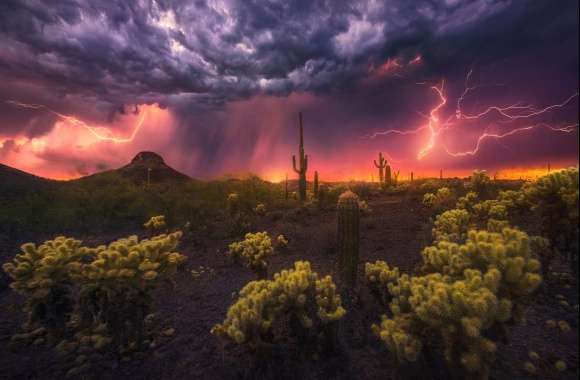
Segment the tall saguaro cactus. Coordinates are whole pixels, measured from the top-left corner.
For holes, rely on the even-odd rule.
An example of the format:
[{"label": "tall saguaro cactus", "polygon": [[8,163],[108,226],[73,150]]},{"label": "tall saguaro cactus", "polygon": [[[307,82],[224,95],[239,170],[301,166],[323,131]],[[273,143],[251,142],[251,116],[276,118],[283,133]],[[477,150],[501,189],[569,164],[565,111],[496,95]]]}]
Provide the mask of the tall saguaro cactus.
[{"label": "tall saguaro cactus", "polygon": [[358,196],[349,190],[340,195],[337,206],[338,214],[338,228],[339,270],[346,285],[352,288],[356,283],[356,279],[359,254],[359,221],[360,217]]},{"label": "tall saguaro cactus", "polygon": [[285,179],[285,189],[284,196],[286,201],[287,201],[289,197],[288,182],[288,175],[286,172]]},{"label": "tall saguaro cactus", "polygon": [[374,160],[374,164],[379,170],[379,183],[382,188],[384,181],[384,169],[385,169],[387,165],[387,161],[383,158],[382,152],[379,152],[379,160],[378,164],[376,160]]},{"label": "tall saguaro cactus", "polygon": [[386,171],[385,176],[386,174],[385,182],[387,187],[390,187],[392,184],[391,168],[390,165],[387,165],[386,167]]},{"label": "tall saguaro cactus", "polygon": [[296,157],[294,154],[292,158],[294,171],[299,175],[299,195],[300,201],[306,201],[306,175],[308,164],[308,155],[304,155],[303,129],[302,119],[302,115],[303,114],[299,113],[299,166],[297,167]]},{"label": "tall saguaro cactus", "polygon": [[314,172],[313,187],[313,194],[315,199],[318,199],[319,197],[319,179],[318,172],[316,171]]}]

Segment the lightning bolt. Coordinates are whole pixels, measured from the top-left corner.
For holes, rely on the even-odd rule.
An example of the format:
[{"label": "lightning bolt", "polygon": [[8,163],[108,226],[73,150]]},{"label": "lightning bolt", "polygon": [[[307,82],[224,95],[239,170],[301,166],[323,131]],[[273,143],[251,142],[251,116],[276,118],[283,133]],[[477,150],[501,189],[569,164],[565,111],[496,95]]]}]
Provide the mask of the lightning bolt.
[{"label": "lightning bolt", "polygon": [[550,126],[546,124],[540,124],[523,127],[514,129],[508,132],[502,134],[488,133],[484,133],[478,137],[476,144],[474,149],[466,151],[460,152],[452,152],[447,149],[447,147],[443,147],[446,153],[453,157],[475,156],[478,152],[480,148],[482,143],[487,139],[501,139],[523,132],[529,131],[538,128],[545,128],[557,132],[561,132],[570,133],[574,131],[578,126],[577,122],[576,124],[569,125],[561,128],[557,127]]},{"label": "lightning bolt", "polygon": [[[427,143],[421,148],[416,156],[417,160],[421,160],[435,149],[439,142],[441,135],[446,131],[459,125],[461,121],[471,121],[482,120],[485,116],[497,114],[500,118],[499,123],[510,123],[518,120],[533,119],[549,112],[563,108],[571,104],[574,99],[578,98],[578,91],[561,102],[538,108],[518,102],[513,104],[504,106],[492,105],[477,113],[469,114],[463,111],[463,103],[470,94],[480,88],[488,86],[503,86],[503,84],[492,84],[474,85],[470,84],[473,71],[471,68],[466,75],[463,93],[457,99],[455,113],[442,122],[439,113],[448,102],[444,89],[444,80],[437,86],[429,87],[437,95],[439,102],[429,111],[428,124],[411,130],[402,130],[392,129],[376,132],[363,137],[371,139],[392,134],[404,136],[418,133],[427,130],[429,134]],[[485,131],[479,135],[473,148],[466,151],[453,152],[441,143],[442,150],[451,157],[475,156],[484,142],[489,139],[498,140],[511,136],[541,128],[560,133],[572,133],[578,129],[578,123],[568,125],[561,127],[552,126],[545,123],[539,123],[521,127],[517,127],[507,132],[501,133],[489,133]]]},{"label": "lightning bolt", "polygon": [[[44,105],[24,103],[13,100],[8,100],[6,103],[18,108],[25,109],[40,110],[44,110],[73,125],[81,127],[87,130],[96,138],[100,141],[108,141],[117,144],[132,142],[141,128],[145,120],[147,112],[143,112],[136,125],[128,137],[116,137],[111,135],[110,129],[103,127],[97,127],[91,126],[79,119],[73,116],[60,113]],[[98,132],[102,129],[108,131],[106,135]]]}]

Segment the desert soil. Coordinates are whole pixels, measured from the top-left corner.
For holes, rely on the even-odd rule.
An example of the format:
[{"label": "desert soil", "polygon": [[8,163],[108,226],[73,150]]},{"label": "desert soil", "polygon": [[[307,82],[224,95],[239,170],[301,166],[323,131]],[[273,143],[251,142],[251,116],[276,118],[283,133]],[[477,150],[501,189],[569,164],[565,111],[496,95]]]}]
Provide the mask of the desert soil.
[{"label": "desert soil", "polygon": [[[371,214],[362,218],[359,276],[359,301],[350,307],[342,325],[343,353],[307,358],[301,357],[289,342],[282,342],[280,351],[275,353],[270,366],[259,373],[251,370],[250,360],[243,349],[222,344],[209,332],[213,325],[223,320],[234,293],[255,277],[251,272],[230,262],[224,254],[229,242],[224,221],[209,225],[206,233],[184,242],[180,251],[189,257],[187,262],[177,276],[175,287],[165,283],[155,293],[155,310],[160,330],[166,331],[166,336],[155,338],[156,347],[127,361],[107,360],[98,362],[89,378],[116,379],[245,379],[266,378],[287,379],[393,379],[401,378],[439,379],[444,376],[440,368],[426,367],[419,364],[397,369],[390,355],[370,330],[370,325],[379,321],[383,308],[366,292],[362,275],[365,263],[381,259],[410,273],[420,260],[420,250],[430,242],[431,223],[417,195],[385,195],[370,200]],[[578,281],[557,281],[535,297],[529,307],[527,323],[510,331],[510,343],[499,346],[498,358],[490,377],[496,379],[576,379],[578,370],[578,315],[574,307],[563,307],[556,295],[563,295],[572,306],[578,303]],[[290,220],[284,217],[274,221],[270,215],[259,220],[257,231],[266,230],[273,236],[282,233],[290,240],[288,251],[273,257],[270,264],[270,274],[292,266],[295,260],[308,260],[320,275],[334,274],[336,211],[330,209]],[[30,347],[16,351],[9,349],[8,341],[23,321],[22,299],[7,288],[0,292],[0,378],[15,379],[46,379],[63,378],[72,364],[58,360],[48,347]],[[527,375],[522,368],[530,350],[537,351],[542,359],[536,377]],[[567,332],[546,328],[545,320],[567,320],[573,329]],[[557,372],[553,363],[558,359],[564,359],[569,366],[566,372]],[[196,279],[192,278],[190,271],[202,267],[213,269]],[[167,329],[174,329],[173,334],[168,334]]]}]

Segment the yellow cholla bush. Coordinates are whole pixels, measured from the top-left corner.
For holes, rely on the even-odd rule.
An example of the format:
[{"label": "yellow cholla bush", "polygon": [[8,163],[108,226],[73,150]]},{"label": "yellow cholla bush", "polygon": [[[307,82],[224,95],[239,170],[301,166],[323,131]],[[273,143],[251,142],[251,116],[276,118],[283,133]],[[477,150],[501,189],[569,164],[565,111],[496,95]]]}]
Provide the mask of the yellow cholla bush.
[{"label": "yellow cholla bush", "polygon": [[485,286],[490,282],[497,283],[498,287],[494,291],[504,297],[512,299],[528,295],[537,289],[542,280],[540,273],[540,262],[533,257],[530,247],[530,239],[526,233],[516,229],[504,228],[501,233],[482,231],[469,231],[467,240],[465,244],[459,244],[443,241],[434,246],[425,248],[422,253],[423,259],[423,265],[422,270],[426,273],[438,272],[456,278],[460,278],[466,275],[466,271],[475,270],[484,274]]},{"label": "yellow cholla bush", "polygon": [[76,338],[82,339],[97,326],[104,326],[104,331],[100,334],[110,339],[102,340],[112,344],[116,350],[133,345],[140,347],[145,337],[144,322],[150,308],[151,290],[158,284],[160,279],[166,278],[175,273],[178,266],[186,260],[185,256],[175,251],[182,235],[181,230],[170,234],[163,234],[147,239],[139,240],[137,236],[130,236],[96,248],[95,259],[83,269],[78,312],[82,331]]},{"label": "yellow cholla bush", "polygon": [[[294,269],[284,270],[275,274],[273,280],[250,281],[239,293],[239,298],[228,310],[226,318],[223,323],[215,325],[210,332],[216,336],[228,339],[239,344],[246,344],[253,349],[260,347],[268,338],[276,321],[285,316],[289,316],[297,319],[302,327],[307,330],[336,321],[343,317],[345,311],[341,304],[341,299],[330,275],[320,279],[317,273],[312,271],[309,261],[299,261],[294,264]],[[316,309],[316,316],[312,313]]]},{"label": "yellow cholla bush", "polygon": [[433,238],[435,243],[446,241],[459,243],[465,241],[467,236],[467,232],[471,224],[471,220],[469,212],[463,209],[453,209],[444,212],[436,217],[432,231]]},{"label": "yellow cholla bush", "polygon": [[508,321],[511,314],[511,302],[506,299],[498,299],[494,291],[498,284],[498,279],[489,274],[483,275],[478,270],[467,271],[464,279],[456,280],[438,273],[429,274],[424,276],[401,276],[396,283],[391,283],[389,288],[393,298],[390,307],[393,318],[383,315],[381,325],[373,325],[372,329],[399,361],[416,361],[423,348],[425,337],[437,337],[443,346],[444,356],[451,366],[465,369],[468,373],[483,373],[493,360],[496,349],[495,343],[484,336],[483,331],[492,327],[495,323]]},{"label": "yellow cholla bush", "polygon": [[186,256],[174,251],[182,235],[181,230],[173,233],[160,235],[139,241],[138,236],[132,236],[118,240],[106,246],[100,246],[96,248],[95,260],[85,267],[83,275],[86,281],[106,281],[114,284],[118,281],[131,282],[140,287],[146,286],[147,282],[152,281],[163,275],[172,274],[180,263],[185,262]]},{"label": "yellow cholla bush", "polygon": [[480,197],[484,197],[487,195],[491,181],[485,170],[474,170],[470,179],[470,185],[474,190]]},{"label": "yellow cholla bush", "polygon": [[550,241],[553,248],[569,261],[573,272],[577,274],[578,266],[579,242],[579,177],[578,166],[546,175],[531,183],[526,184],[522,189],[525,199],[533,208],[539,212],[542,219],[543,232]]},{"label": "yellow cholla bush", "polygon": [[254,209],[254,212],[258,215],[265,215],[267,211],[267,210],[266,206],[262,203],[258,203]]},{"label": "yellow cholla bush", "polygon": [[435,193],[428,193],[424,194],[423,199],[423,204],[428,208],[436,212],[443,210],[452,206],[455,200],[455,198],[452,193],[450,189],[446,187],[443,187],[438,189]]},{"label": "yellow cholla bush", "polygon": [[10,287],[27,297],[26,306],[31,327],[38,322],[52,331],[64,328],[68,315],[73,308],[72,291],[73,283],[81,273],[84,265],[93,258],[94,250],[81,246],[82,241],[60,236],[52,240],[48,240],[39,246],[33,243],[27,243],[21,246],[22,252],[16,255],[12,261],[3,265],[3,269],[13,280]]},{"label": "yellow cholla bush", "polygon": [[158,231],[166,227],[165,215],[157,215],[159,216],[154,216],[152,217],[143,225],[147,230],[152,231]]},{"label": "yellow cholla bush", "polygon": [[476,192],[470,191],[465,196],[461,197],[457,200],[456,207],[458,209],[463,209],[468,211],[471,212],[473,211],[473,206],[477,203],[478,199],[478,196]]},{"label": "yellow cholla bush", "polygon": [[258,232],[256,233],[247,233],[243,241],[231,243],[229,247],[228,255],[235,259],[243,259],[245,265],[253,270],[259,270],[267,268],[267,260],[274,252],[271,240],[267,233],[268,232]]},{"label": "yellow cholla bush", "polygon": [[365,263],[365,275],[368,285],[373,292],[378,295],[384,304],[388,304],[391,300],[391,296],[389,292],[389,287],[397,282],[400,276],[399,269],[395,267],[391,269],[386,262],[378,260],[374,263]]},{"label": "yellow cholla bush", "polygon": [[485,375],[494,358],[496,344],[488,338],[486,332],[493,327],[521,317],[521,300],[536,289],[543,279],[539,274],[540,264],[532,255],[527,234],[516,229],[504,228],[501,233],[470,230],[465,243],[459,244],[444,240],[423,250],[423,264],[420,276],[409,276],[381,261],[366,265],[365,272],[371,289],[377,289],[383,300],[389,301],[390,317],[384,314],[380,325],[373,325],[372,329],[399,361],[415,361],[431,337],[435,337],[442,345],[445,357],[451,368],[462,368],[468,375]]}]

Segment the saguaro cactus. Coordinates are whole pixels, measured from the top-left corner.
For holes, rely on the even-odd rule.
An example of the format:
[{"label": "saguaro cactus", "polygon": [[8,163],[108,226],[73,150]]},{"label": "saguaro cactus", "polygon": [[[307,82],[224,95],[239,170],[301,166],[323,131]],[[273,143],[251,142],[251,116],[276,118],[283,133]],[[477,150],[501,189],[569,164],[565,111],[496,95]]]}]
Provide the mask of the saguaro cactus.
[{"label": "saguaro cactus", "polygon": [[297,168],[296,157],[294,154],[292,158],[294,171],[299,175],[299,197],[301,201],[306,201],[306,175],[308,164],[308,155],[304,155],[303,132],[302,115],[303,114],[299,113],[299,165]]},{"label": "saguaro cactus", "polygon": [[387,186],[388,187],[392,185],[392,182],[391,169],[390,165],[387,165],[386,168],[386,175],[385,182]]},{"label": "saguaro cactus", "polygon": [[440,169],[440,180],[444,179],[443,178],[443,169]]},{"label": "saguaro cactus", "polygon": [[285,191],[284,196],[286,201],[287,201],[289,197],[288,184],[288,175],[286,172],[285,179]]},{"label": "saguaro cactus", "polygon": [[411,172],[410,177],[410,182],[413,183],[414,179],[414,172]]},{"label": "saguaro cactus", "polygon": [[382,155],[382,152],[379,152],[379,161],[374,160],[374,164],[379,170],[379,182],[380,186],[383,186],[384,180],[384,170],[387,166],[387,162]]},{"label": "saguaro cactus", "polygon": [[400,172],[400,170],[396,170],[398,171],[394,173],[394,178],[392,182],[396,187],[398,184],[398,180]]},{"label": "saguaro cactus", "polygon": [[313,194],[315,199],[318,199],[319,197],[319,181],[318,172],[316,171],[314,172],[313,189]]},{"label": "saguaro cactus", "polygon": [[352,287],[356,284],[356,280],[359,252],[359,221],[360,217],[359,208],[359,199],[357,195],[349,190],[340,195],[337,206],[338,212],[338,228],[339,270],[346,285]]}]

